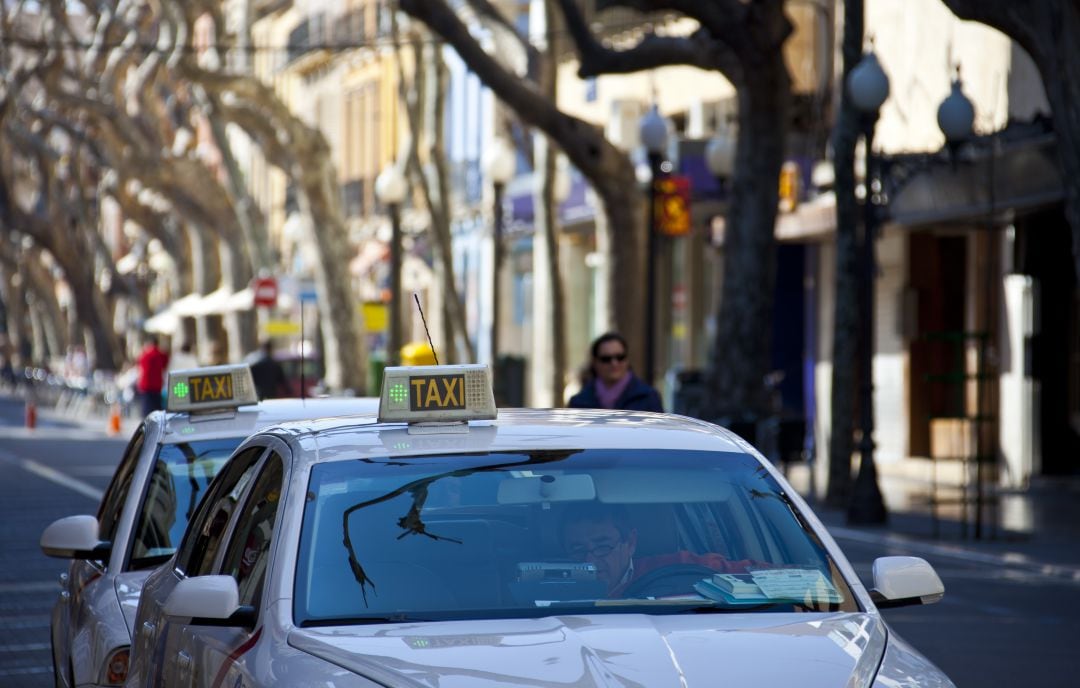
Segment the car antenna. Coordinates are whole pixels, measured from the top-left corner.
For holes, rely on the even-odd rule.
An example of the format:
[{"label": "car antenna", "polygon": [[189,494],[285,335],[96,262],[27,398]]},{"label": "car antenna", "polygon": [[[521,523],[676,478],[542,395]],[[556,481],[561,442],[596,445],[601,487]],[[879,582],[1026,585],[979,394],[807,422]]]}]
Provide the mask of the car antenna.
[{"label": "car antenna", "polygon": [[300,399],[304,400],[306,396],[305,363],[305,348],[306,350],[304,335],[305,337],[304,326],[304,300],[300,299],[300,345],[299,349],[300,359]]},{"label": "car antenna", "polygon": [[414,291],[414,299],[421,317],[427,338],[435,361],[435,365],[439,365],[437,354],[435,350],[421,305],[419,299],[418,294]]}]

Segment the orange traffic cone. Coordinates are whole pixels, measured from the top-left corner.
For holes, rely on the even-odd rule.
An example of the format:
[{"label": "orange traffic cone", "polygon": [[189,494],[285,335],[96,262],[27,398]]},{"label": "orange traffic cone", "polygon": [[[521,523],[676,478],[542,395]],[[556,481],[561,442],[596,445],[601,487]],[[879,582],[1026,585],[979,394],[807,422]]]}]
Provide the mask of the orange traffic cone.
[{"label": "orange traffic cone", "polygon": [[111,407],[108,422],[108,435],[118,435],[121,431],[121,411],[119,403],[114,403]]},{"label": "orange traffic cone", "polygon": [[25,428],[32,429],[36,428],[37,416],[36,402],[28,400],[25,407]]}]

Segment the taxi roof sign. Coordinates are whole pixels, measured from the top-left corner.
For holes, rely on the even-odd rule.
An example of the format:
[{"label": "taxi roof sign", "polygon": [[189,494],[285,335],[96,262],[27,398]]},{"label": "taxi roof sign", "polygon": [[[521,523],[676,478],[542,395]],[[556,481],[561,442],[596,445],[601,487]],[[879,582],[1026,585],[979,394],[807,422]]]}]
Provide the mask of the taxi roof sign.
[{"label": "taxi roof sign", "polygon": [[384,372],[378,418],[379,422],[458,422],[496,418],[497,412],[494,400],[490,368],[487,364],[467,364],[463,365],[417,366],[387,367]]},{"label": "taxi roof sign", "polygon": [[166,410],[175,411],[195,412],[229,408],[258,403],[258,397],[250,368],[247,364],[239,364],[170,371],[168,376]]}]

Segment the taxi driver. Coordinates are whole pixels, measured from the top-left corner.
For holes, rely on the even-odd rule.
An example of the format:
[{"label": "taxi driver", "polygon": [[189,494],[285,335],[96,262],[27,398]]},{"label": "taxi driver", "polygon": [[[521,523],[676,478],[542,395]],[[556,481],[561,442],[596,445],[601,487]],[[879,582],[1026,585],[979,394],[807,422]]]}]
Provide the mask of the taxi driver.
[{"label": "taxi driver", "polygon": [[629,526],[625,509],[619,506],[607,507],[594,503],[574,505],[564,516],[562,531],[564,545],[567,553],[572,559],[593,564],[597,570],[597,578],[607,584],[609,594],[630,582],[634,576],[634,564],[633,559],[637,542],[637,531]]},{"label": "taxi driver", "polygon": [[608,597],[618,597],[635,581],[651,571],[679,564],[694,564],[704,566],[718,572],[733,573],[744,573],[750,568],[766,568],[768,564],[746,560],[731,560],[718,553],[697,554],[683,549],[651,556],[635,557],[637,542],[637,531],[631,526],[624,506],[587,502],[572,505],[563,516],[561,532],[566,553],[574,560],[593,564],[597,571],[597,578],[608,585]]}]

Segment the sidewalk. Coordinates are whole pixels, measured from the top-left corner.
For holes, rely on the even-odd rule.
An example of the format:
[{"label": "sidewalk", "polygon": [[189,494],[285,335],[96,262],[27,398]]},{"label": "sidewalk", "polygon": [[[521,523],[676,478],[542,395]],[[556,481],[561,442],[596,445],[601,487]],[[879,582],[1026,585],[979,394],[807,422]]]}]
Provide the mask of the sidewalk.
[{"label": "sidewalk", "polygon": [[851,525],[844,510],[827,508],[823,503],[824,485],[817,486],[817,500],[809,493],[807,476],[790,475],[790,482],[811,504],[818,516],[837,537],[909,544],[940,552],[952,551],[976,557],[981,554],[1002,561],[1052,569],[1080,582],[1080,476],[1034,478],[1028,490],[987,489],[980,538],[976,539],[974,497],[969,501],[966,537],[961,517],[960,505],[956,503],[939,504],[936,532],[929,496],[931,492],[929,478],[920,479],[916,471],[883,469],[879,477],[879,483],[889,514],[888,522],[881,526]]}]

